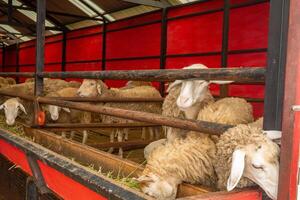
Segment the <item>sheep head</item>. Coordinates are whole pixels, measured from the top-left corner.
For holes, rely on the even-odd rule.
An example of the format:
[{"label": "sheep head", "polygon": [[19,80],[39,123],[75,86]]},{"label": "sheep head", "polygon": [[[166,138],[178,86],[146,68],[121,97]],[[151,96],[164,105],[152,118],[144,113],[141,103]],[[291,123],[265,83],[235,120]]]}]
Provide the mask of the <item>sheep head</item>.
[{"label": "sheep head", "polygon": [[141,190],[146,194],[155,198],[155,199],[162,200],[174,200],[176,197],[178,184],[175,179],[170,177],[166,179],[164,179],[153,173],[148,174],[140,176],[137,180],[139,183]]},{"label": "sheep head", "polygon": [[19,109],[20,110],[26,114],[28,114],[27,113],[24,107],[20,102],[20,99],[18,98],[12,98],[7,100],[1,105],[0,106],[0,110],[3,109],[5,114],[6,122],[9,125],[14,125],[16,119],[19,113]]},{"label": "sheep head", "polygon": [[266,141],[255,144],[251,144],[241,147],[237,147],[234,151],[232,155],[232,164],[229,178],[227,184],[227,190],[230,191],[235,188],[241,178],[245,177],[251,180],[257,184],[266,192],[269,197],[273,199],[277,199],[277,193],[279,170],[279,147],[273,142],[269,139],[264,140]]},{"label": "sheep head", "polygon": [[67,112],[70,113],[70,109],[68,108],[62,108],[58,106],[52,105],[48,105],[48,109],[47,110],[50,114],[50,116],[53,121],[57,121],[59,119],[59,115],[62,109],[63,110]]},{"label": "sheep head", "polygon": [[[173,87],[174,87],[181,84],[181,90],[176,102],[179,109],[183,110],[183,111],[191,107],[196,103],[200,102],[204,100],[208,91],[208,87],[210,83],[225,84],[231,83],[233,81],[210,81],[210,82],[203,80],[177,80],[171,84],[170,85],[168,89],[169,92]],[[182,68],[184,69],[206,69],[208,68],[204,65],[200,64],[196,64],[186,67]]]},{"label": "sheep head", "polygon": [[84,79],[82,83],[77,92],[77,95],[81,97],[97,97],[97,96],[102,94],[105,89],[106,91],[107,87],[104,82],[103,82],[100,80]]}]

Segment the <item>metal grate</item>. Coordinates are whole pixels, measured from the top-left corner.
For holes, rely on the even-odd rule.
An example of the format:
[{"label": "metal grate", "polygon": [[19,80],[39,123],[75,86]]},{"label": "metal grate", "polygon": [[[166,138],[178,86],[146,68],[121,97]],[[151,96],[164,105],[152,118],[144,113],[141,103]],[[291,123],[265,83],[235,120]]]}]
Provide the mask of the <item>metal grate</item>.
[{"label": "metal grate", "polygon": [[[26,189],[26,180],[28,176],[28,175],[24,173],[21,169],[16,166],[11,162],[4,157],[4,156],[0,155],[0,200],[23,200],[25,199]],[[58,198],[55,194],[51,193],[52,194],[40,195],[39,199],[42,200],[58,200],[61,198]]]}]

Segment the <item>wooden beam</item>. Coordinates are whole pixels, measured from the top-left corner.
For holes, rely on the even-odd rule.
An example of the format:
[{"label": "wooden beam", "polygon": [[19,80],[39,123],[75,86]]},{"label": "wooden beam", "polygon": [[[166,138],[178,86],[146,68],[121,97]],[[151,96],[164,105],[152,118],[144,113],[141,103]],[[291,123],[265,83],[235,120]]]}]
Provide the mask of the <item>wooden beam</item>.
[{"label": "wooden beam", "polygon": [[166,2],[168,1],[162,1],[146,0],[122,0],[124,1],[137,4],[148,6],[156,7],[161,8],[165,8],[171,5],[168,3]]}]

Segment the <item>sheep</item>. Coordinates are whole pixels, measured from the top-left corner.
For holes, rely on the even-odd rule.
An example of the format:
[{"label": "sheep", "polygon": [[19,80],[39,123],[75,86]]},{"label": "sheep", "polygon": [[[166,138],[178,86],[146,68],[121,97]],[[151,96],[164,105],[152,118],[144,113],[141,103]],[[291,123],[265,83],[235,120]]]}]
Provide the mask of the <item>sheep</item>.
[{"label": "sheep", "polygon": [[16,83],[15,79],[10,77],[7,77],[6,79],[9,85],[15,85]]},{"label": "sheep", "polygon": [[[163,116],[180,118],[185,119],[196,119],[199,111],[207,105],[214,102],[214,99],[211,94],[208,88],[210,83],[225,84],[231,83],[233,81],[212,81],[208,82],[203,80],[177,80],[170,84],[167,90],[168,94],[163,102],[162,113]],[[166,136],[168,140],[173,139],[180,136],[184,133],[182,130],[169,127],[164,127],[164,131]],[[206,69],[207,67],[201,64],[196,64],[189,66],[182,69]]]},{"label": "sheep", "polygon": [[[99,96],[106,97],[147,97],[151,98],[152,97],[161,97],[159,92],[155,88],[151,86],[140,86],[128,89],[115,89],[111,90],[100,80],[84,80],[82,84],[78,90],[78,95],[82,97],[95,97]],[[161,113],[161,107],[160,103],[107,103],[104,105],[111,107],[115,107],[130,110],[142,111],[154,113]],[[115,117],[107,116],[103,116],[102,121],[106,123],[125,123],[133,121],[131,120],[123,119]],[[124,131],[119,130],[121,129],[116,129],[116,133],[118,137],[118,141],[123,141],[123,131],[125,134],[125,139],[127,139],[128,129],[124,129]],[[113,142],[115,135],[114,131],[110,136],[110,141]],[[121,148],[119,150],[119,155],[122,156],[123,152]],[[112,147],[109,151],[110,152],[114,151]]]},{"label": "sheep", "polygon": [[178,185],[184,182],[195,184],[194,183],[210,186],[214,186],[216,182],[216,177],[213,165],[212,159],[216,151],[215,144],[210,138],[205,135],[199,135],[190,133],[186,138],[175,138],[174,140],[166,142],[165,145],[158,146],[151,152],[147,160],[147,164],[141,175],[137,180],[139,183],[141,191],[160,200],[172,200],[176,197]]},{"label": "sheep", "polygon": [[[245,100],[240,98],[228,97],[229,98],[224,98],[217,101],[213,103],[206,105],[203,109],[199,111],[198,115],[197,120],[204,121],[213,122],[217,123],[231,125],[246,124],[252,122],[253,126],[262,126],[262,119],[260,119],[253,123],[253,111],[252,105]],[[144,152],[144,156],[146,160],[148,160],[148,156],[153,149],[165,143],[165,140],[159,140],[151,143],[145,147]],[[188,131],[178,131],[174,129],[172,133],[168,135],[168,141],[172,141],[176,138],[182,137],[189,133]],[[218,136],[210,136],[214,141],[218,141]]]},{"label": "sheep", "polygon": [[[5,113],[5,117],[10,119],[10,124],[8,125],[13,125],[15,122],[15,120],[18,115],[14,115],[14,113],[19,113],[21,118],[27,123],[30,124],[33,122],[33,104],[31,101],[25,100],[21,100],[17,98],[12,98],[13,100],[8,99],[5,97],[1,97],[1,101],[5,103],[0,105],[0,109],[4,109]],[[79,87],[79,83],[73,84],[75,83],[69,83],[65,81],[61,80],[51,79],[46,79],[44,82],[44,92],[45,94],[49,93],[53,91],[59,90],[66,87],[76,85]],[[34,93],[34,83],[30,82],[32,83],[25,83],[13,85],[8,86],[10,87],[0,89],[0,91],[12,91],[17,94],[22,94],[33,95]],[[25,114],[26,114],[26,116],[22,115],[17,111],[22,108],[18,105],[23,105],[25,112],[21,112]]]},{"label": "sheep", "polygon": [[147,165],[142,174],[138,179],[142,191],[147,194],[158,199],[166,199],[168,200],[175,199],[177,191],[177,187],[181,182],[196,183],[208,186],[215,186],[221,190],[227,189],[229,192],[236,187],[245,187],[257,184],[266,191],[267,195],[273,199],[276,199],[279,169],[279,148],[276,143],[270,140],[267,135],[263,133],[262,129],[246,124],[240,124],[233,128],[227,130],[219,139],[216,144],[208,135],[196,133],[192,131],[188,134],[186,138],[177,138],[157,147],[151,152],[147,161]]},{"label": "sheep", "polygon": [[[45,109],[47,114],[49,113],[50,115],[50,119],[58,123],[84,123],[87,115],[88,114],[82,111],[61,107],[53,105],[47,105]],[[78,88],[77,88],[67,87],[69,88],[64,88],[58,91],[52,92],[46,95],[46,97],[75,97],[77,93]],[[83,132],[83,138],[82,143],[85,144],[87,139],[87,132],[85,129]],[[71,140],[74,136],[75,132],[71,130],[71,134],[70,138]],[[62,137],[66,137],[66,134],[63,130],[62,135]]]},{"label": "sheep", "polygon": [[239,188],[251,186],[255,183],[259,185],[267,194],[270,198],[275,199],[277,198],[277,193],[279,169],[279,146],[268,137],[268,135],[264,134],[261,128],[256,127],[249,125],[241,124],[233,128],[227,130],[220,138],[216,144],[217,151],[213,160],[215,170],[218,178],[217,187],[221,190],[226,189],[230,191],[237,187]]}]

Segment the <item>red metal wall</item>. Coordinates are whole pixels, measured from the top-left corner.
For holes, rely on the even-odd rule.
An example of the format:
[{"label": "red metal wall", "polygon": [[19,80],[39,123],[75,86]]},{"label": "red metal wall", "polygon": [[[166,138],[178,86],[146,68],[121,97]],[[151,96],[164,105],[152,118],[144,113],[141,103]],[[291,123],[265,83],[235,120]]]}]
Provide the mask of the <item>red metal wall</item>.
[{"label": "red metal wall", "polygon": [[[188,65],[196,63],[202,63],[210,67],[221,67],[222,32],[223,30],[223,0],[213,0],[211,1],[188,5],[170,9],[168,13],[167,44],[167,53],[166,68],[181,68]],[[161,11],[157,11],[144,15],[123,20],[109,24],[107,28],[106,70],[117,70],[126,69],[130,70],[147,69],[159,69],[160,63]],[[229,51],[227,67],[253,66],[266,66],[266,54],[268,29],[269,7],[269,3],[260,3],[250,6],[246,6],[235,8],[238,4],[250,2],[252,0],[231,0],[230,18],[229,25]],[[102,48],[102,26],[88,28],[74,31],[67,34],[67,50],[66,57],[67,61],[66,68],[67,71],[92,70],[101,70]],[[50,37],[46,39],[45,55],[45,71],[61,71],[62,35]],[[20,45],[19,57],[20,71],[33,71],[35,62],[35,53],[34,40]],[[264,94],[264,85],[241,85],[233,84],[229,86],[229,95],[258,98],[263,98]],[[14,65],[15,53],[7,50],[5,60],[6,65]],[[255,110],[255,116],[261,116],[263,111],[263,103],[253,103]],[[125,81],[106,81],[112,87],[119,87],[123,85]],[[213,85],[211,88],[215,94],[219,94],[219,87]],[[3,71],[14,71],[16,67],[8,66]],[[261,49],[260,52],[248,52],[254,49]],[[200,55],[209,52],[214,52],[214,55]],[[203,12],[205,13],[195,15],[196,12]],[[137,26],[143,23],[147,23],[147,25]],[[196,55],[182,55],[180,54],[192,54]],[[220,11],[214,12],[210,10],[218,10]],[[137,25],[130,28],[128,26]]]}]

